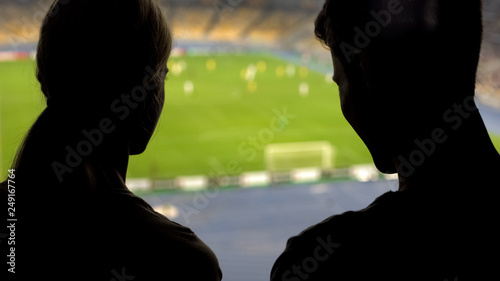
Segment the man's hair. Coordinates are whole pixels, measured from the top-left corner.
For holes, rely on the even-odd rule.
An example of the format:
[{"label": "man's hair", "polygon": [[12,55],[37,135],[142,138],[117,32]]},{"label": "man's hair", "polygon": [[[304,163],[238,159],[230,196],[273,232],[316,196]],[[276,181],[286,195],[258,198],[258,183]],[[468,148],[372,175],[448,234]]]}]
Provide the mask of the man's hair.
[{"label": "man's hair", "polygon": [[[323,9],[318,16],[315,23],[315,35],[320,41],[328,46],[343,64],[349,65],[353,49],[362,50],[369,54],[376,54],[375,57],[382,57],[384,61],[393,58],[400,60],[416,56],[434,64],[438,63],[448,72],[453,70],[453,75],[458,75],[462,78],[475,83],[475,79],[481,46],[482,36],[482,4],[480,0],[457,1],[444,0],[326,0]],[[360,30],[366,37],[360,37]],[[368,38],[369,44],[364,41]],[[400,55],[399,59],[396,54]]]}]

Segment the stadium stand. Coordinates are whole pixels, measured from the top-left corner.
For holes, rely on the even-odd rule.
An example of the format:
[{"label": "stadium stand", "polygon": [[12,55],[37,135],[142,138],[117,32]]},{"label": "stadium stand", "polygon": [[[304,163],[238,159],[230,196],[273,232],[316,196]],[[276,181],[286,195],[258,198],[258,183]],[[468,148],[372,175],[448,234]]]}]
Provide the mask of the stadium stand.
[{"label": "stadium stand", "polygon": [[[159,0],[173,29],[174,35],[177,41],[195,41],[215,43],[230,42],[246,46],[270,46],[296,52],[309,54],[321,61],[326,61],[328,54],[313,36],[313,22],[324,0],[307,1],[303,0],[242,1],[210,0]],[[0,50],[19,51],[19,46],[29,44],[34,45],[38,39],[38,32],[43,17],[52,0],[5,0],[1,2],[0,17]],[[484,0],[484,21],[485,29],[482,54],[477,81],[477,94],[486,103],[500,108],[500,35],[500,2],[495,0]]]},{"label": "stadium stand", "polygon": [[220,16],[218,21],[210,32],[209,38],[213,40],[228,41],[239,40],[243,34],[244,31],[252,26],[263,14],[261,10],[253,8],[247,7],[243,7],[243,8],[236,10],[233,12],[224,14]]},{"label": "stadium stand", "polygon": [[36,42],[38,38],[39,29],[45,13],[49,6],[40,5],[42,1],[7,1],[1,5],[3,6],[0,10],[0,45],[10,44],[14,47],[19,44],[24,43]]},{"label": "stadium stand", "polygon": [[213,18],[214,16],[214,11],[210,9],[182,7],[177,7],[171,14],[169,20],[173,26],[173,31],[178,40],[181,39],[201,40],[204,36],[207,27]]},{"label": "stadium stand", "polygon": [[290,33],[293,32],[296,25],[302,21],[300,20],[308,14],[298,11],[275,10],[267,13],[264,19],[259,23],[249,32],[249,36],[252,40],[265,41],[275,41],[280,39],[280,37],[285,36]]},{"label": "stadium stand", "polygon": [[483,13],[484,25],[484,35],[481,59],[477,79],[477,89],[478,97],[485,103],[500,108],[500,36],[500,21],[498,18],[500,11],[500,2],[488,0],[490,1],[484,1],[483,5],[484,15]]}]

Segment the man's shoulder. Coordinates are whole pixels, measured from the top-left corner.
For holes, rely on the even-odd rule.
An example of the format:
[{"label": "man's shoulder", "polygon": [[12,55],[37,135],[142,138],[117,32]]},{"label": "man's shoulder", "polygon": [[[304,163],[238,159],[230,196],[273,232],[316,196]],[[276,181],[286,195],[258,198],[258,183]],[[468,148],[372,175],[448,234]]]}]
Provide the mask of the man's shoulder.
[{"label": "man's shoulder", "polygon": [[298,235],[291,238],[288,243],[288,246],[293,246],[296,239],[299,244],[304,240],[314,240],[315,237],[322,236],[335,236],[336,241],[346,241],[355,239],[362,235],[366,234],[374,224],[383,224],[392,218],[385,215],[393,213],[394,209],[400,208],[400,203],[398,200],[399,195],[395,192],[388,192],[375,199],[368,207],[355,211],[349,211],[329,217],[321,222],[306,229]]},{"label": "man's shoulder", "polygon": [[400,214],[392,215],[405,206],[401,202],[401,195],[395,192],[389,192],[379,197],[371,204],[365,208],[357,211],[350,211],[332,216],[317,224],[310,227],[288,240],[285,250],[277,260],[272,270],[272,280],[293,280],[308,278],[312,280],[324,280],[320,278],[328,276],[344,276],[342,272],[346,272],[357,267],[362,267],[368,270],[367,266],[375,264],[391,254],[394,248],[392,243],[397,235],[395,231],[400,223]]}]

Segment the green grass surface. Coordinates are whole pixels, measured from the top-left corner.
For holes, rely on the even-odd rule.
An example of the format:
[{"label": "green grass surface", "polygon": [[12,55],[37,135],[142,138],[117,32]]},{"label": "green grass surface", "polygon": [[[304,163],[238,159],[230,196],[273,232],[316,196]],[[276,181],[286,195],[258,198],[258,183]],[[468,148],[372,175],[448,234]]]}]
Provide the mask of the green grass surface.
[{"label": "green grass surface", "polygon": [[492,134],[490,134],[492,140],[494,145],[495,145],[496,149],[500,152],[500,136]]},{"label": "green grass surface", "polygon": [[[262,148],[269,143],[301,142],[323,140],[329,140],[339,151],[334,160],[337,166],[348,166],[354,163],[370,163],[371,158],[367,150],[344,119],[340,111],[337,87],[324,81],[326,75],[296,68],[294,77],[281,76],[289,63],[269,56],[246,55],[242,56],[215,56],[216,67],[213,71],[207,70],[207,56],[174,58],[170,62],[171,72],[166,81],[166,101],[161,123],[155,136],[144,155],[133,157],[130,167],[131,176],[157,175],[164,176],[219,173],[239,174],[239,172],[265,169]],[[276,111],[281,112],[286,108],[287,113],[291,115],[288,121],[281,124],[283,131],[269,134],[272,130],[271,121],[275,121]],[[255,75],[255,84],[247,82],[243,77],[249,65],[262,66],[262,61],[266,64],[265,71],[262,67]],[[299,94],[299,87],[301,82],[308,82],[310,89],[310,95],[302,98]],[[194,92],[191,96],[184,94],[184,83],[188,80],[194,83]],[[174,75],[175,64],[182,65],[183,60],[187,67],[179,76]],[[257,138],[256,144],[249,144],[249,138]]]},{"label": "green grass surface", "polygon": [[[167,78],[165,107],[157,130],[145,153],[131,158],[128,177],[147,177],[168,178],[180,175],[213,174],[238,174],[243,171],[265,170],[263,147],[269,143],[305,142],[327,140],[336,148],[334,163],[336,167],[346,167],[354,164],[371,163],[372,159],[364,145],[343,117],[340,108],[337,86],[325,80],[325,75],[296,66],[294,75],[287,76],[287,62],[268,55],[226,55],[222,56],[192,56],[172,58],[169,63],[170,72]],[[34,61],[0,62],[0,138],[1,144],[0,175],[4,175],[13,160],[18,145],[38,114],[45,106],[35,75]],[[244,80],[249,65],[254,65],[257,69],[254,82]],[[304,82],[309,84],[309,94],[306,98],[299,95],[299,86]],[[185,94],[184,87],[186,81],[192,81],[194,88],[192,94]],[[284,118],[276,120],[276,113],[285,110],[289,115],[288,123]],[[216,62],[215,69],[210,70],[214,65],[206,64],[211,58]],[[273,132],[272,121],[280,128],[279,132]],[[500,137],[494,137],[495,144],[500,148]],[[253,144],[249,144],[249,138],[257,139]]]}]

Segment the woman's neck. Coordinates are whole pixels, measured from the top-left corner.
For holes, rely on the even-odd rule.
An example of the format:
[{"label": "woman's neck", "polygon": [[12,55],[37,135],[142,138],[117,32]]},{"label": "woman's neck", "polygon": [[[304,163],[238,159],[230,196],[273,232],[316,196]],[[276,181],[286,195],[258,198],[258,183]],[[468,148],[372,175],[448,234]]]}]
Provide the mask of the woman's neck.
[{"label": "woman's neck", "polygon": [[108,170],[113,171],[117,174],[122,182],[125,183],[128,166],[129,158],[129,147],[128,143],[121,141],[122,142],[114,141],[103,145],[98,151],[94,161],[98,162],[100,166],[104,167]]}]

